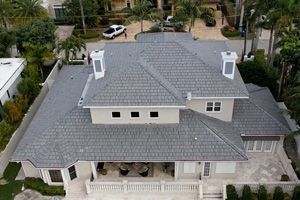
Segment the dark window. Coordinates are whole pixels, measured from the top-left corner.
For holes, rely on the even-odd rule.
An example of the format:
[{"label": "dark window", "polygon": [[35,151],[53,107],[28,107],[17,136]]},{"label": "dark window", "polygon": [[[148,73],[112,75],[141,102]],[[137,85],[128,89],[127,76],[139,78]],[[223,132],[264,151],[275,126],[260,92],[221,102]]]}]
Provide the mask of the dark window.
[{"label": "dark window", "polygon": [[10,98],[10,94],[8,90],[7,91],[8,98]]},{"label": "dark window", "polygon": [[49,170],[49,174],[51,179],[51,182],[63,182],[62,175],[61,176],[61,171],[59,170]]},{"label": "dark window", "polygon": [[101,61],[99,60],[94,60],[94,61],[96,72],[102,72],[101,65]]},{"label": "dark window", "polygon": [[117,31],[121,29],[121,27],[117,27],[116,29]]},{"label": "dark window", "polygon": [[215,102],[214,109],[214,111],[221,111],[221,102]]},{"label": "dark window", "polygon": [[130,1],[127,1],[127,7],[130,8],[131,6],[130,5]]},{"label": "dark window", "polygon": [[150,112],[150,118],[158,118],[159,116],[158,112]]},{"label": "dark window", "polygon": [[60,19],[64,18],[64,8],[62,7],[55,7],[54,10],[56,19]]},{"label": "dark window", "polygon": [[131,118],[139,118],[139,112],[131,112]]},{"label": "dark window", "polygon": [[120,112],[112,112],[112,118],[120,118],[121,116],[120,117]]},{"label": "dark window", "polygon": [[74,178],[78,178],[77,177],[75,166],[72,166],[68,168],[69,173],[70,177],[71,180],[76,179]]},{"label": "dark window", "polygon": [[210,111],[208,112],[213,111],[213,102],[207,102],[206,111]]}]

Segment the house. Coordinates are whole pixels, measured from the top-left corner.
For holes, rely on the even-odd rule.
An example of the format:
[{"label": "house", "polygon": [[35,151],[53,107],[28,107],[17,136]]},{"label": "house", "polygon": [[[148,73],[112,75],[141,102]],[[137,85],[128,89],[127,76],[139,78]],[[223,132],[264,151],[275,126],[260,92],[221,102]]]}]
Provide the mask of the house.
[{"label": "house", "polygon": [[[0,112],[2,109],[3,104],[4,106],[5,101],[13,99],[17,92],[18,92],[17,88],[17,84],[20,82],[21,78],[21,73],[23,70],[26,64],[24,63],[26,63],[25,59],[19,58],[0,58]],[[2,120],[1,111],[0,113],[0,121]]]},{"label": "house", "polygon": [[[39,177],[50,185],[64,185],[68,196],[73,192],[78,196],[78,192],[91,194],[99,192],[142,191],[194,191],[203,195],[203,190],[210,190],[209,184],[218,185],[225,180],[240,180],[249,181],[255,178],[259,181],[278,180],[284,171],[278,159],[277,152],[282,152],[282,139],[290,130],[276,102],[268,89],[251,84],[244,84],[236,65],[237,56],[235,52],[230,52],[223,41],[194,41],[190,33],[150,33],[137,35],[137,42],[107,43],[103,49],[95,51],[91,54],[92,66],[64,66],[40,107],[13,155],[12,160],[21,163],[26,177]],[[261,171],[257,170],[250,175],[251,167],[274,161],[271,168],[268,164]],[[207,187],[199,187],[199,180],[206,181]]]}]

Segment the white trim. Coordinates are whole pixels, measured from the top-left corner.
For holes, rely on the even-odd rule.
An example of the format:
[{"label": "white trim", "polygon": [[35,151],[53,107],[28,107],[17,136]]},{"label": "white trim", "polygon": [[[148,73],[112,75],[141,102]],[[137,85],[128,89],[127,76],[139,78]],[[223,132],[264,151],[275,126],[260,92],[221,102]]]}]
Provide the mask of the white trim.
[{"label": "white trim", "polygon": [[[206,101],[205,104],[205,113],[221,113],[222,111],[222,101]],[[207,103],[213,103],[212,109],[214,110],[211,111],[207,111]],[[214,111],[215,107],[215,103],[220,103],[220,111]]]},{"label": "white trim", "polygon": [[[203,177],[211,177],[210,176],[211,174],[212,162],[206,161],[203,163]],[[205,168],[205,163],[209,163],[209,175],[207,176],[205,176],[204,170]]]},{"label": "white trim", "polygon": [[109,109],[114,108],[119,108],[117,109],[122,108],[186,108],[186,106],[83,106],[83,108],[105,108]]},{"label": "white trim", "polygon": [[94,179],[97,179],[98,177],[95,165],[95,162],[98,162],[96,161],[90,161],[91,165],[92,172]]},{"label": "white trim", "polygon": [[249,99],[249,97],[192,97],[191,99],[193,100],[194,99]]},{"label": "white trim", "polygon": [[[72,165],[66,168],[67,171],[70,179],[70,181],[76,180],[74,179],[80,178],[78,172],[77,167],[74,163],[74,165]],[[77,177],[72,180],[70,175],[69,168],[71,167],[74,166],[76,175],[76,176]]]}]

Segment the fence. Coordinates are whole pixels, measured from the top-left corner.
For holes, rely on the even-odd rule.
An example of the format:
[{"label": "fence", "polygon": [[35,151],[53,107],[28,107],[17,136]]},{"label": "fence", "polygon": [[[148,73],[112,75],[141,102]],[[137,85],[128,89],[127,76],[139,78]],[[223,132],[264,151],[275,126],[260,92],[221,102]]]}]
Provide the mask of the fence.
[{"label": "fence", "polygon": [[5,149],[1,154],[0,161],[0,177],[2,177],[3,173],[11,158],[11,157],[15,150],[22,137],[32,120],[34,116],[50,88],[53,82],[57,76],[58,75],[60,60],[58,60],[48,77],[44,83],[42,88],[39,94],[36,98],[33,104],[32,104],[22,120],[22,122],[11,138]]},{"label": "fence", "polygon": [[168,192],[193,193],[198,194],[200,199],[203,198],[203,191],[202,182],[200,181],[183,182],[167,181],[162,181],[140,182],[131,182],[125,180],[121,181],[115,181],[109,182],[105,181],[97,182],[92,182],[88,179],[86,182],[86,189],[88,194],[96,192],[122,192],[126,193],[133,192]]}]

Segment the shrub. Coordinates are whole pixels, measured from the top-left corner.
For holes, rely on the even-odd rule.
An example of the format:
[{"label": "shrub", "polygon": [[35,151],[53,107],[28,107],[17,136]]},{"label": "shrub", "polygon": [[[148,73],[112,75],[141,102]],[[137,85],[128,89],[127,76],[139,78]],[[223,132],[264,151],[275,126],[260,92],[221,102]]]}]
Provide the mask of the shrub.
[{"label": "shrub", "polygon": [[284,200],[284,194],[282,188],[278,186],[277,188],[276,186],[273,196],[273,200]]},{"label": "shrub", "polygon": [[235,187],[232,185],[227,185],[226,188],[227,196],[227,200],[237,200],[238,198],[237,192]]},{"label": "shrub", "polygon": [[300,198],[300,186],[297,186],[294,188],[292,200],[299,200]]},{"label": "shrub", "polygon": [[222,32],[223,36],[228,37],[235,37],[240,36],[240,31],[235,29],[234,27],[227,25],[225,26],[221,29],[221,34]]},{"label": "shrub", "polygon": [[26,188],[35,190],[39,192],[43,195],[53,196],[57,195],[64,196],[65,194],[65,190],[64,192],[63,186],[49,186],[48,184],[44,183],[42,179],[38,178],[26,178],[24,182],[25,189]]},{"label": "shrub", "polygon": [[284,193],[284,200],[292,200],[291,196],[287,193]]},{"label": "shrub", "polygon": [[290,181],[290,179],[288,175],[284,174],[281,176],[281,181]]},{"label": "shrub", "polygon": [[151,33],[154,32],[161,32],[161,28],[158,24],[154,24],[156,25],[151,26],[149,30],[150,31],[146,31]]},{"label": "shrub", "polygon": [[99,37],[99,32],[95,30],[88,30],[87,29],[86,34],[80,34],[80,37],[84,39],[88,39],[95,38]]},{"label": "shrub", "polygon": [[21,94],[17,94],[15,98],[15,102],[16,106],[20,109],[23,114],[25,114],[27,111],[29,106],[28,101],[28,97],[27,99],[26,95]]},{"label": "shrub", "polygon": [[67,64],[72,65],[84,65],[84,61],[69,61],[69,63]]},{"label": "shrub", "polygon": [[266,186],[260,185],[258,190],[257,199],[260,200],[267,200],[267,191],[265,187]]},{"label": "shrub", "polygon": [[4,120],[0,122],[0,151],[4,150],[10,139],[15,130],[16,130],[17,126],[13,125],[12,125],[8,123]]},{"label": "shrub", "polygon": [[243,189],[242,196],[241,200],[252,200],[253,198],[252,192],[250,186],[246,185],[245,185]]},{"label": "shrub", "polygon": [[4,116],[5,120],[11,124],[16,124],[21,121],[23,115],[22,112],[16,104],[12,101],[6,101],[3,107]]}]

